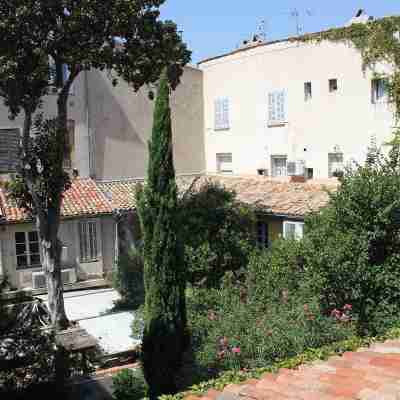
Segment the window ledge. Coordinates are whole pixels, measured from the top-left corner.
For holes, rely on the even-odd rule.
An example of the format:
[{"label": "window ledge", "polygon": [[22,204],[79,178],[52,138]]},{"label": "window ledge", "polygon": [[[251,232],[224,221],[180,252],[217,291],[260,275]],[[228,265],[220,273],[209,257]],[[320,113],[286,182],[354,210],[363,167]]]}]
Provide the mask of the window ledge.
[{"label": "window ledge", "polygon": [[94,259],[92,260],[80,260],[80,263],[83,264],[95,263],[100,262],[100,259]]},{"label": "window ledge", "polygon": [[282,127],[288,124],[288,122],[286,121],[268,121],[267,126],[270,127]]},{"label": "window ledge", "polygon": [[214,128],[215,133],[216,132],[225,131],[229,131],[230,129],[230,127],[226,127],[228,128]]}]

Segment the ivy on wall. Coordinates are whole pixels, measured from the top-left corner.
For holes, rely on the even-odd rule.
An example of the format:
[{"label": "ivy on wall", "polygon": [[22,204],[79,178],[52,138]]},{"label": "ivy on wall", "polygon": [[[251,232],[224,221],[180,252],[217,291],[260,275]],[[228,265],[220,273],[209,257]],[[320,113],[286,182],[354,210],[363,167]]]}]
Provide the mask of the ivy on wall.
[{"label": "ivy on wall", "polygon": [[371,68],[373,70],[378,63],[384,63],[390,66],[391,70],[390,74],[380,74],[379,77],[386,79],[390,100],[394,105],[394,111],[396,124],[396,128],[395,132],[396,140],[400,142],[400,39],[400,16],[392,16],[379,19],[366,23],[355,23],[347,27],[337,28],[323,32],[308,34],[291,40],[296,41],[319,43],[326,40],[334,42],[350,42],[361,52],[363,63],[363,69]]}]

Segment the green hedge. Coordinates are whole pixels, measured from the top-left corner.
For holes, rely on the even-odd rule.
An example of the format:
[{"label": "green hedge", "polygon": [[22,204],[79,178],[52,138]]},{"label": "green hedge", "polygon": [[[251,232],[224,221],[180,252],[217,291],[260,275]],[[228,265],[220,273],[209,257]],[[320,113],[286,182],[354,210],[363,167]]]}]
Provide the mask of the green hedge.
[{"label": "green hedge", "polygon": [[267,372],[276,372],[282,368],[294,369],[303,364],[319,360],[325,360],[334,355],[340,355],[348,351],[354,351],[360,348],[369,346],[373,343],[387,340],[400,338],[400,326],[391,329],[384,334],[374,337],[355,337],[339,342],[324,346],[318,349],[310,349],[305,352],[294,357],[278,361],[265,368],[261,368],[245,371],[229,371],[222,374],[218,377],[193,386],[187,391],[179,393],[175,395],[161,396],[159,400],[181,400],[189,395],[201,395],[210,389],[216,389],[221,391],[230,384],[237,384],[253,378],[257,379]]}]

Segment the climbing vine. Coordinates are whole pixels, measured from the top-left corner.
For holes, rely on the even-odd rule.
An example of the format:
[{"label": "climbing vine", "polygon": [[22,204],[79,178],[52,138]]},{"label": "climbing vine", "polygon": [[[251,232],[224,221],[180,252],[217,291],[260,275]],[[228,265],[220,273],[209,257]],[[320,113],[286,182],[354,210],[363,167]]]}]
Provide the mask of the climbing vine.
[{"label": "climbing vine", "polygon": [[297,41],[320,43],[325,40],[336,42],[350,42],[361,52],[363,63],[363,69],[371,68],[373,70],[378,63],[385,63],[391,67],[391,73],[379,74],[379,77],[386,79],[388,89],[390,102],[394,104],[394,112],[396,124],[395,134],[396,140],[400,140],[400,33],[400,16],[392,16],[364,23],[355,23],[347,27],[337,28],[323,32],[308,34],[292,40]]}]

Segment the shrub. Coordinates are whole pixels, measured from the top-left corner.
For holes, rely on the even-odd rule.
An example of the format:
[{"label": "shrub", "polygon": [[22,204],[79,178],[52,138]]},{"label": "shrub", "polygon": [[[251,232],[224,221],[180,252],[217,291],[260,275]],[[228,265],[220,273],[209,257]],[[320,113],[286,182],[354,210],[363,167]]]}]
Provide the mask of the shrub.
[{"label": "shrub", "polygon": [[388,328],[397,317],[400,311],[400,226],[399,222],[400,202],[400,164],[399,147],[394,147],[387,158],[376,149],[370,150],[366,165],[347,170],[336,193],[331,194],[330,205],[319,214],[310,217],[306,222],[306,236],[304,246],[305,263],[310,274],[313,290],[319,294],[323,310],[327,313],[346,304],[351,304],[357,320],[359,334],[377,334]]},{"label": "shrub", "polygon": [[237,271],[248,264],[249,256],[253,248],[254,228],[254,215],[250,208],[243,205],[237,201],[235,192],[228,190],[218,183],[207,181],[198,187],[194,185],[180,200],[182,235],[185,245],[185,261],[188,268],[188,281],[194,285],[202,285],[208,287],[217,287],[226,271]]},{"label": "shrub", "polygon": [[350,309],[338,310],[340,315],[324,315],[320,308],[318,299],[310,290],[307,275],[303,270],[302,251],[302,243],[288,241],[278,241],[269,252],[255,253],[251,258],[247,280],[243,282],[239,281],[232,281],[232,277],[227,276],[221,289],[194,289],[188,300],[189,319],[191,324],[193,344],[200,367],[209,368],[211,373],[216,373],[221,370],[263,367],[278,360],[296,355],[310,348],[314,348],[350,337],[354,333]]},{"label": "shrub", "polygon": [[116,400],[141,400],[147,396],[148,388],[141,369],[129,370],[131,369],[125,369],[113,377],[113,384],[114,396]]},{"label": "shrub", "polygon": [[119,262],[117,267],[113,274],[113,286],[120,294],[121,298],[116,305],[121,308],[135,309],[144,303],[144,285],[143,274],[144,264],[142,251],[140,248],[135,250],[130,251],[129,254],[120,256]]}]

